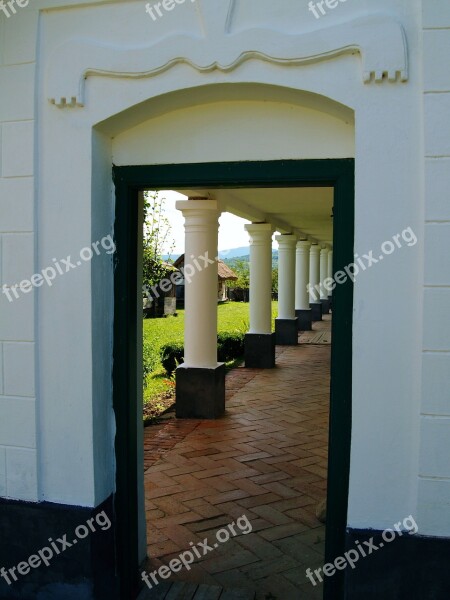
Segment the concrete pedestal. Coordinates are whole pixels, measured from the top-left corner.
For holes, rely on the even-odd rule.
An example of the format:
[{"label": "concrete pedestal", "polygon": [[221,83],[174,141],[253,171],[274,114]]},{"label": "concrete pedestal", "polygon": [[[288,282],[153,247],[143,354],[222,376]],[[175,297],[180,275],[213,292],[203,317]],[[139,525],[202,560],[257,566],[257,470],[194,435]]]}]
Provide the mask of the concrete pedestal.
[{"label": "concrete pedestal", "polygon": [[310,303],[310,307],[312,312],[312,321],[321,321],[322,319],[322,306],[321,302],[313,302],[315,303]]},{"label": "concrete pedestal", "polygon": [[248,333],[245,337],[245,366],[248,368],[275,368],[275,346],[276,344],[275,333],[267,334],[256,334]]},{"label": "concrete pedestal", "polygon": [[202,368],[188,367],[183,364],[178,367],[176,371],[176,418],[189,418],[212,419],[220,417],[225,412],[225,364],[219,363],[216,368]]},{"label": "concrete pedestal", "polygon": [[298,309],[295,311],[298,323],[298,331],[312,331],[312,309]]},{"label": "concrete pedestal", "polygon": [[275,321],[275,336],[277,345],[298,345],[298,318],[291,319],[287,319],[277,318]]}]

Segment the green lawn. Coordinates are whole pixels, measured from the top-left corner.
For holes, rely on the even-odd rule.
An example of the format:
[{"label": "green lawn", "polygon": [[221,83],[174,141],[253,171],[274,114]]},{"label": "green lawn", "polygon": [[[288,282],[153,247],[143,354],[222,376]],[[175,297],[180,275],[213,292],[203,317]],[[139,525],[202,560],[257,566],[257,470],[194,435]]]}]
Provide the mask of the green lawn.
[{"label": "green lawn", "polygon": [[[183,342],[184,330],[184,310],[179,310],[178,315],[165,318],[143,320],[143,330],[144,344],[148,345],[154,367],[153,371],[147,378],[147,385],[144,389],[144,403],[147,408],[149,415],[153,416],[158,414],[172,403],[174,381],[168,380],[160,361],[159,355],[161,347],[168,342]],[[218,305],[218,332],[247,332],[249,327],[249,303],[229,303]],[[272,316],[274,320],[277,313],[277,302],[273,301],[272,306]]]}]

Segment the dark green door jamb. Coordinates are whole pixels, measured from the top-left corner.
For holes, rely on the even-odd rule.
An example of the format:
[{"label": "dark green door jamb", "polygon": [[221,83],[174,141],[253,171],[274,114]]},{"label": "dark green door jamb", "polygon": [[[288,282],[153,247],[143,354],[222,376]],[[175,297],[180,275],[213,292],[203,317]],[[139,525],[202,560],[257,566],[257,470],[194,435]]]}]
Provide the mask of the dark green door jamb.
[{"label": "dark green door jamb", "polygon": [[[135,400],[139,382],[136,375],[137,261],[138,191],[145,189],[175,189],[299,187],[328,186],[334,188],[334,220],[333,267],[334,273],[353,262],[354,222],[354,159],[330,159],[326,160],[299,160],[112,167],[116,193],[115,230],[116,251],[114,292],[115,296],[113,368],[113,401],[116,418],[116,490],[115,503],[117,522],[116,554],[121,586],[120,598],[129,600],[137,596],[140,583],[138,557],[138,479],[141,475],[137,471],[137,408]],[[345,551],[350,459],[352,379],[352,337],[353,283],[349,280],[344,284],[338,285],[333,292],[330,425],[329,432],[328,495],[325,561],[331,562]],[[344,571],[338,571],[333,577],[324,581],[324,600],[342,600],[344,596]]]}]

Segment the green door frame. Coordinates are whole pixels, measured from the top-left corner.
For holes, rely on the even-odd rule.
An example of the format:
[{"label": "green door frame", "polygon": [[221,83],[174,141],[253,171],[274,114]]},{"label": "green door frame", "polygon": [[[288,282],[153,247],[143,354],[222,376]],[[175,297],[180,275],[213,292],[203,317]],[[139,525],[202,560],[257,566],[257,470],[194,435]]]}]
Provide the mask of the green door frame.
[{"label": "green door frame", "polygon": [[[138,537],[137,404],[133,399],[137,397],[137,332],[137,297],[138,192],[147,189],[204,189],[211,188],[334,187],[334,201],[333,273],[354,262],[354,159],[328,159],[324,160],[302,160],[212,163],[112,167],[116,193],[115,224],[115,240],[116,246],[114,280],[115,306],[114,310],[113,403],[116,419],[116,492],[115,496],[116,524],[116,551],[121,590],[120,597],[128,600],[135,597],[139,590]],[[352,380],[352,335],[353,283],[349,278],[346,283],[337,286],[333,292],[332,340],[327,517],[325,561],[331,562],[345,551],[350,461]],[[344,598],[344,571],[338,571],[333,577],[325,579],[324,596],[325,600],[340,600]]]}]

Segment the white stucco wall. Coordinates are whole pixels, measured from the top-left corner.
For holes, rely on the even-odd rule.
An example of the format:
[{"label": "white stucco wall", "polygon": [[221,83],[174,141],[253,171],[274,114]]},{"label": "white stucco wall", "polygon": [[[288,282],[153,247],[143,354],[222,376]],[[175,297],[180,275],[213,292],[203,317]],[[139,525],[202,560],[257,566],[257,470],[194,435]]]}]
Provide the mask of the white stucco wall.
[{"label": "white stucco wall", "polygon": [[[287,159],[312,158],[346,158],[354,156],[354,130],[353,115],[344,110],[340,119],[323,112],[294,104],[269,100],[272,90],[259,86],[246,86],[236,89],[225,87],[221,88],[221,101],[209,102],[207,97],[213,90],[204,90],[205,100],[199,105],[169,112],[125,131],[114,138],[112,148],[114,165],[165,164],[189,162],[206,162],[205,150],[208,149],[209,161],[270,160],[275,156]],[[248,96],[248,101],[232,99],[237,95]],[[197,103],[201,97],[197,91]],[[314,105],[315,97],[309,101]]]},{"label": "white stucco wall", "polygon": [[[318,22],[295,0],[249,2],[237,4],[231,31],[242,31],[253,22],[291,35],[342,23],[369,10],[385,11],[403,23],[408,38],[409,81],[363,83],[361,59],[357,53],[304,64],[251,59],[226,71],[196,68],[182,63],[148,77],[126,77],[125,71],[145,60],[144,53],[117,67],[122,77],[87,76],[84,97],[78,97],[77,61],[113,61],[119,45],[143,46],[176,32],[201,34],[196,13],[186,3],[154,25],[141,2],[99,3],[69,8],[60,1],[39,14],[28,8],[10,18],[0,18],[0,114],[2,146],[0,180],[1,283],[16,282],[111,232],[113,223],[110,165],[166,162],[356,156],[356,218],[355,249],[361,256],[410,226],[420,239],[414,248],[404,248],[356,281],[354,314],[353,421],[349,526],[386,528],[411,513],[424,521],[424,533],[450,533],[450,527],[442,523],[448,505],[449,467],[439,461],[439,453],[448,453],[448,339],[445,316],[449,272],[438,268],[438,257],[447,253],[448,203],[443,200],[448,186],[448,76],[445,69],[450,15],[445,1],[424,3],[424,71],[421,50],[421,2],[409,0],[348,1]],[[94,506],[112,492],[114,483],[113,442],[114,426],[109,379],[112,305],[111,300],[112,262],[105,256],[12,303],[0,296],[0,495]],[[106,54],[99,48],[65,55],[61,44],[78,37],[111,46]],[[211,36],[206,38],[205,52],[211,58],[221,51],[219,13]],[[58,108],[47,99],[74,96],[84,107]],[[339,34],[328,30],[320,36],[314,35],[304,46],[333,41]],[[389,61],[389,55],[366,34],[379,56]],[[274,124],[267,144],[269,118]],[[235,143],[242,130],[245,140]]]},{"label": "white stucco wall", "polygon": [[450,180],[450,70],[444,66],[450,54],[450,4],[444,0],[423,2],[424,95],[425,181],[425,265],[423,299],[423,347],[421,429],[418,517],[423,531],[431,535],[450,535],[450,468],[448,458],[450,454],[450,320],[448,314],[450,298],[450,206],[449,194]]},{"label": "white stucco wall", "polygon": [[[34,152],[35,102],[35,50],[37,34],[37,11],[29,10],[9,18],[4,15],[0,16],[0,206],[0,285],[13,284],[29,277],[35,270],[35,156]],[[36,322],[35,317],[36,297],[33,290],[18,301],[9,302],[5,294],[0,294],[0,360],[0,496],[36,500],[38,496],[36,412]]]}]

